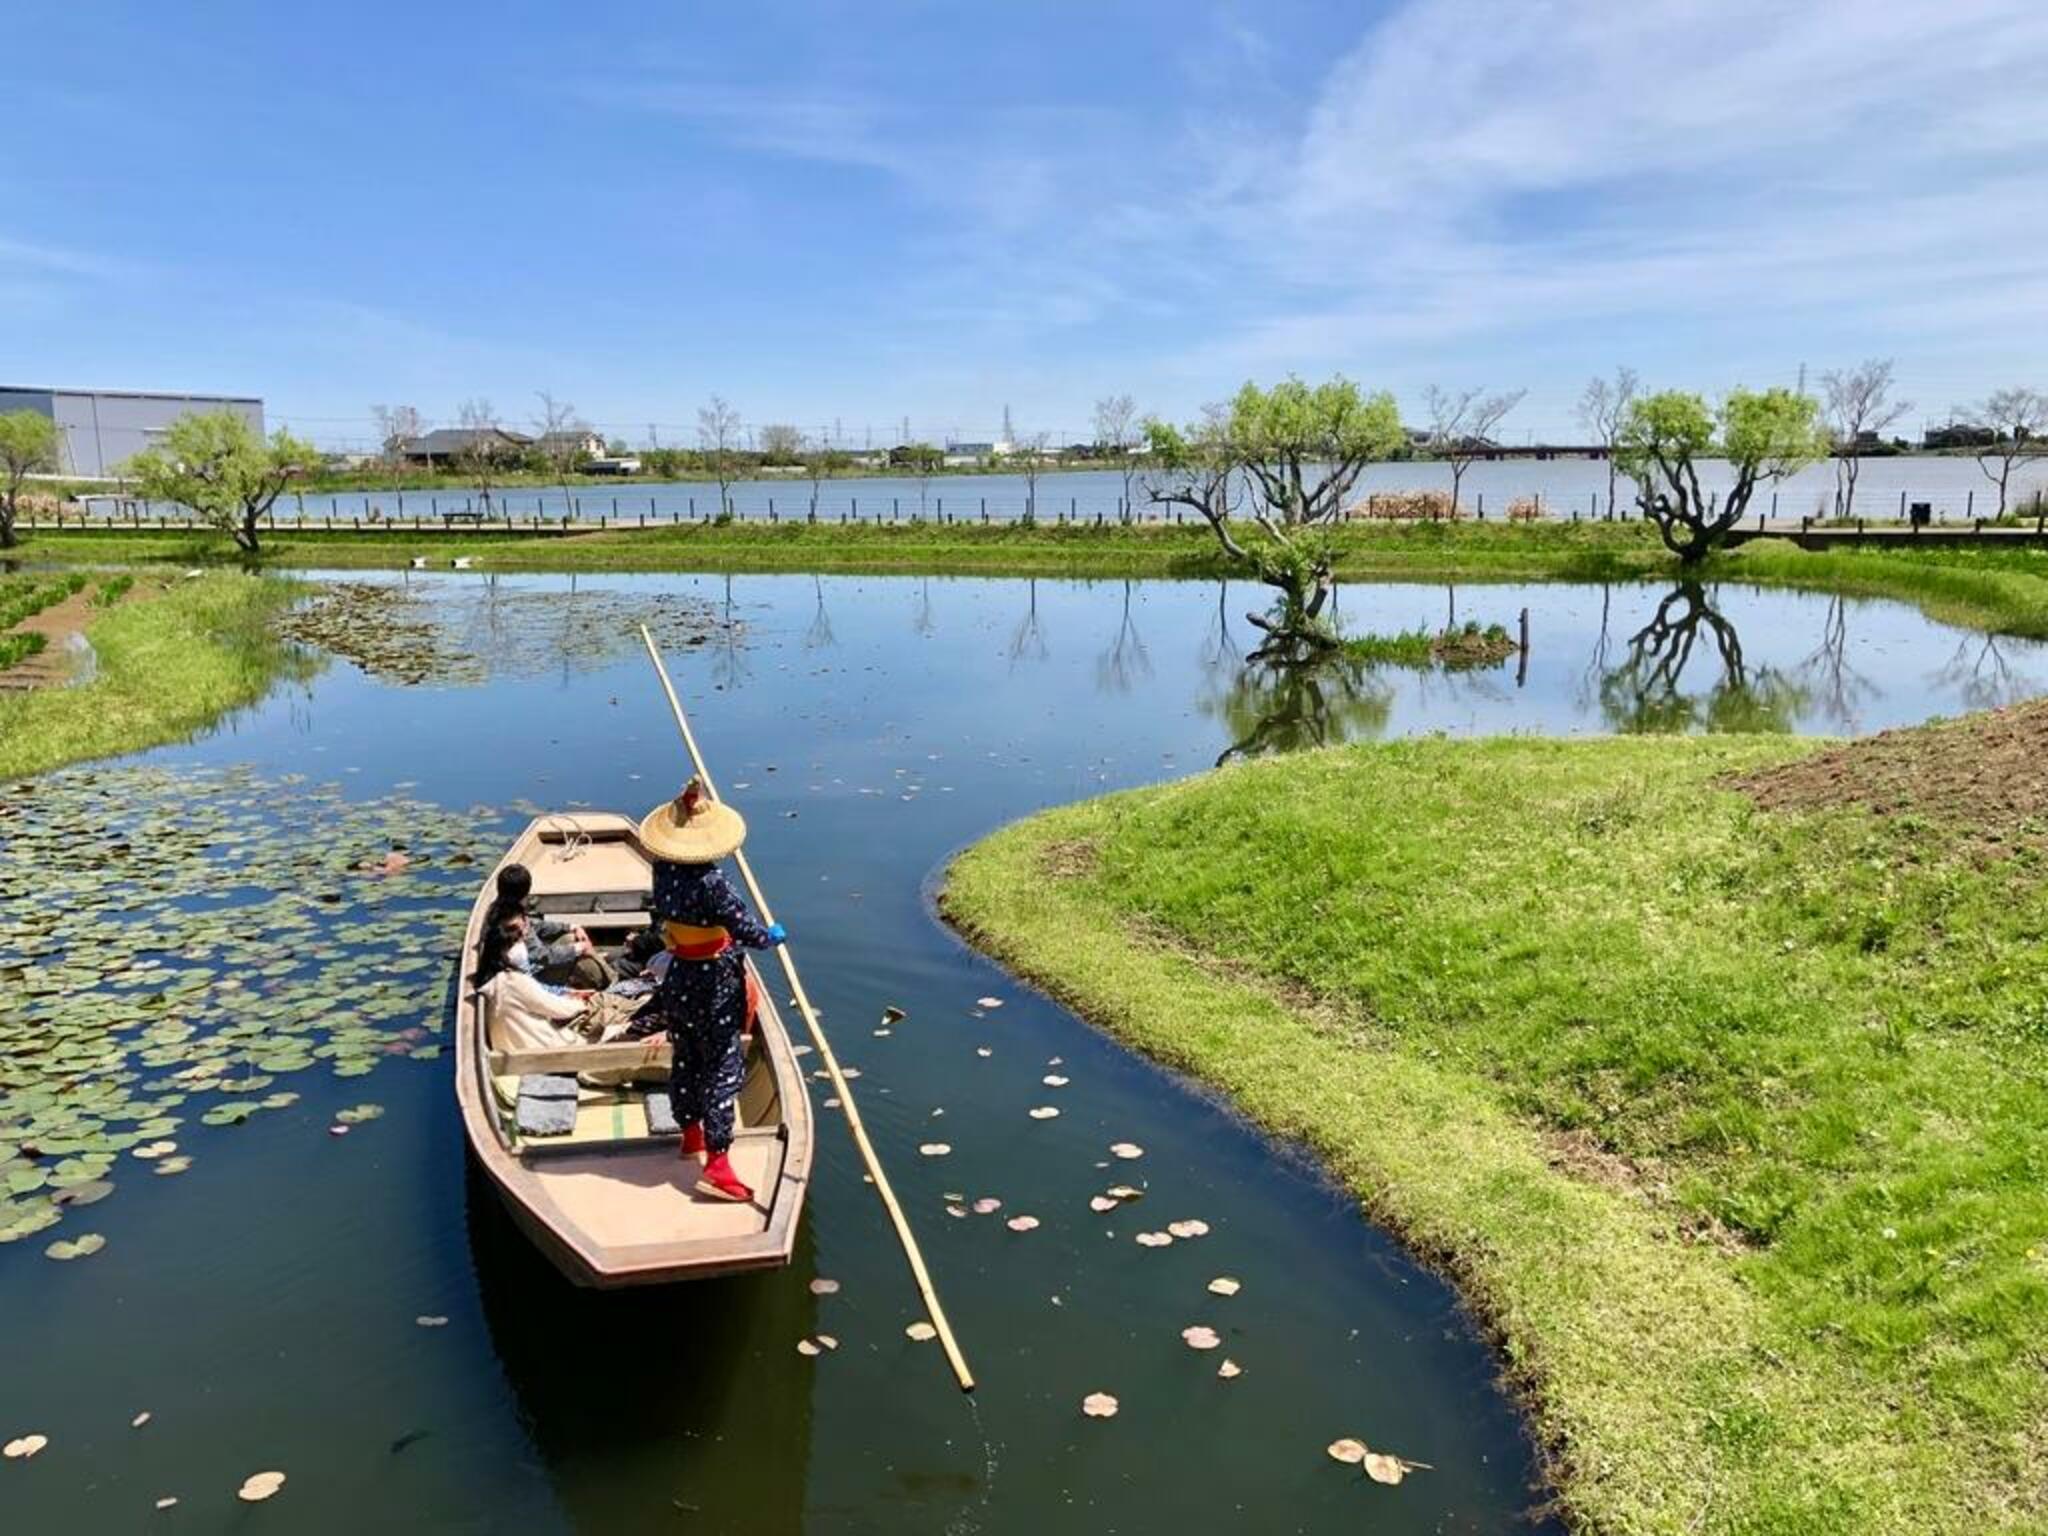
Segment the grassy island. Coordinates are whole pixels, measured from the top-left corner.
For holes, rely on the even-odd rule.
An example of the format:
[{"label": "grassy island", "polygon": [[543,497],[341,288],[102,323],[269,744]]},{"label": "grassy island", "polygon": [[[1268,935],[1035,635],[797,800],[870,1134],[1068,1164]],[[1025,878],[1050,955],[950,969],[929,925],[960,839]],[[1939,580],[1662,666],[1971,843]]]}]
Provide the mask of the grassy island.
[{"label": "grassy island", "polygon": [[1904,1533],[2039,1531],[2048,1513],[2040,1447],[2048,1413],[2048,1178],[2048,704],[1831,747],[1768,738],[1415,741],[1269,760],[1041,814],[974,847],[951,870],[944,909],[973,939],[1125,1041],[1217,1088],[1272,1133],[1305,1142],[1361,1203],[1453,1274],[1496,1332],[1552,1455],[1557,1487],[1578,1528],[1597,1532]]},{"label": "grassy island", "polygon": [[[1190,525],[853,524],[743,521],[545,534],[280,529],[265,535],[258,564],[265,568],[396,569],[422,557],[439,569],[461,558],[480,570],[547,572],[714,572],[1217,579],[1232,572],[1208,530]],[[1772,538],[1715,556],[1691,573],[1703,579],[1787,586],[1909,601],[1939,620],[2006,633],[2048,638],[2048,549],[1846,548],[1813,553]],[[1461,523],[1452,524],[1351,523],[1332,529],[1335,575],[1343,581],[1620,581],[1673,579],[1680,568],[1642,523]],[[35,562],[221,564],[243,561],[226,535],[105,530],[42,530],[28,537],[20,556]]]},{"label": "grassy island", "polygon": [[0,779],[25,776],[78,760],[115,755],[173,741],[209,726],[227,711],[253,703],[294,660],[271,624],[293,598],[293,584],[276,578],[216,570],[196,577],[107,583],[118,600],[83,630],[97,657],[95,677],[82,685],[0,693]]}]

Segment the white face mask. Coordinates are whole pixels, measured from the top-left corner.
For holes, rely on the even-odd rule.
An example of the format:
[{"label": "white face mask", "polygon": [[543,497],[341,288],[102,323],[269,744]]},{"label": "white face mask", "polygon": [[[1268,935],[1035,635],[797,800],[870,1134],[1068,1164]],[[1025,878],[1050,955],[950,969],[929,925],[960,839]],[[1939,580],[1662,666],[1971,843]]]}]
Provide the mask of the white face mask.
[{"label": "white face mask", "polygon": [[531,963],[526,943],[523,939],[506,948],[505,961],[508,968],[524,973],[531,971]]}]

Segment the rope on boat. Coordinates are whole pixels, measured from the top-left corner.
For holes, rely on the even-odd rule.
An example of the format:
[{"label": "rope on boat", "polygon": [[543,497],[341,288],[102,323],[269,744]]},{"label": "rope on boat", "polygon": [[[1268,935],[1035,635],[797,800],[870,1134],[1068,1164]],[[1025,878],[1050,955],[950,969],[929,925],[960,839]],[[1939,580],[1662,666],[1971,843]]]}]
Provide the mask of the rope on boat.
[{"label": "rope on boat", "polygon": [[[976,1383],[951,1328],[916,1239],[866,1131],[853,1094],[799,976],[787,942],[775,947],[793,996],[840,1103],[849,1130],[899,1240],[928,1317],[963,1392],[972,1392]],[[642,624],[641,634],[696,772],[715,801],[720,798],[677,693],[649,630]],[[735,862],[763,924],[773,924],[773,915],[743,850],[734,852]]]}]

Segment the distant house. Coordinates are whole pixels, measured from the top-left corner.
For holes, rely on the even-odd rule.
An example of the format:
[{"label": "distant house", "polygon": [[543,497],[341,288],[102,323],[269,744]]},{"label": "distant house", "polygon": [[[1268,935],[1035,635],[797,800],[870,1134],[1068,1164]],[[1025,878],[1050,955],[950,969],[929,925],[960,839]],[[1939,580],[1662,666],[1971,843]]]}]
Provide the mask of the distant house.
[{"label": "distant house", "polygon": [[522,451],[534,445],[534,438],[502,428],[487,428],[440,428],[409,440],[403,446],[403,455],[407,462],[428,467],[456,464],[480,451],[506,455]]},{"label": "distant house", "polygon": [[1927,427],[1923,434],[1922,448],[1933,450],[1987,447],[1997,442],[1997,433],[1992,428],[1964,423],[1952,422],[1944,425]]},{"label": "distant house", "polygon": [[535,441],[542,452],[549,456],[601,458],[607,454],[607,444],[602,435],[592,428],[580,427],[544,433]]},{"label": "distant house", "polygon": [[947,442],[944,451],[944,463],[950,467],[966,467],[988,462],[1011,455],[1013,448],[1009,442],[996,441],[992,442]]}]

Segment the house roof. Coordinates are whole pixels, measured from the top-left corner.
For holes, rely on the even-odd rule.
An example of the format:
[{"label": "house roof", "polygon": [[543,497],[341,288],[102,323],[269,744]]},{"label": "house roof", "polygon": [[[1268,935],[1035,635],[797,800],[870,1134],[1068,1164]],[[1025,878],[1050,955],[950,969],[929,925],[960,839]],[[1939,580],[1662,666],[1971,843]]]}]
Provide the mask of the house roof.
[{"label": "house roof", "polygon": [[435,455],[454,455],[468,450],[479,438],[490,437],[503,444],[523,446],[534,441],[527,436],[501,428],[440,428],[406,441],[405,451],[410,454]]}]

